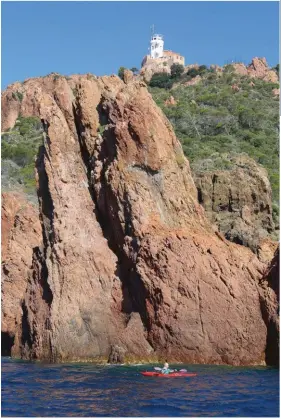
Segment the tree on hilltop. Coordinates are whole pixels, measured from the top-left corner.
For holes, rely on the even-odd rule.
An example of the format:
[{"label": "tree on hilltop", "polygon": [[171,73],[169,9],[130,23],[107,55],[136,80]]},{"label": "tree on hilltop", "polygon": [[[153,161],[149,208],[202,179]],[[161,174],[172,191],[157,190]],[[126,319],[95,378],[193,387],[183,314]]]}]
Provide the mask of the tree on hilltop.
[{"label": "tree on hilltop", "polygon": [[125,67],[121,66],[118,71],[118,75],[123,81],[124,79],[124,72],[126,69]]},{"label": "tree on hilltop", "polygon": [[273,70],[275,70],[279,76],[279,64],[277,64],[274,68],[273,66]]},{"label": "tree on hilltop", "polygon": [[183,74],[184,70],[184,66],[180,64],[176,63],[174,63],[173,65],[172,63],[171,70],[171,77],[173,78],[177,78],[181,76]]}]

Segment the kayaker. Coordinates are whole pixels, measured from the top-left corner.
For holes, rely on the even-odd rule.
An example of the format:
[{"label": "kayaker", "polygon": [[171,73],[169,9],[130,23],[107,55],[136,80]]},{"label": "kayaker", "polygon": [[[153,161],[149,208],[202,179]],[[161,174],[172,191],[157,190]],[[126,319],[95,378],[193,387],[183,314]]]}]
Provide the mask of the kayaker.
[{"label": "kayaker", "polygon": [[169,369],[169,365],[167,361],[166,361],[163,368],[162,367],[161,373],[164,374],[168,374],[173,371]]}]

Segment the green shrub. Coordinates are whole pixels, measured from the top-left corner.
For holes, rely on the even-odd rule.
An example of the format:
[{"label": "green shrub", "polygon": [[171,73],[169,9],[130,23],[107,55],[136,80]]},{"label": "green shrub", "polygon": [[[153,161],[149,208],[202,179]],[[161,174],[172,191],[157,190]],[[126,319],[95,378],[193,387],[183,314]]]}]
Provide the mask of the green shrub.
[{"label": "green shrub", "polygon": [[279,76],[279,62],[275,67],[271,68],[276,71]]},{"label": "green shrub", "polygon": [[234,68],[233,65],[229,64],[228,64],[224,66],[224,72],[228,73],[232,73],[234,72]]},{"label": "green shrub", "polygon": [[32,116],[30,117],[19,117],[16,122],[15,127],[16,128],[18,128],[19,132],[23,137],[27,134],[32,135],[37,131],[41,129],[41,121],[37,118]]},{"label": "green shrub", "polygon": [[14,183],[18,183],[22,185],[26,193],[35,193],[35,187],[34,164],[38,149],[43,142],[43,128],[40,119],[33,117],[19,117],[16,122],[12,130],[6,132],[1,138],[2,158],[2,162],[12,162],[11,164],[16,165],[14,169],[9,169],[9,174],[10,178],[14,178]]},{"label": "green shrub", "polygon": [[199,68],[199,74],[203,74],[203,73],[207,72],[207,66],[205,65],[200,65]]},{"label": "green shrub", "polygon": [[135,67],[131,68],[130,72],[131,71],[135,74],[136,74],[140,71]]},{"label": "green shrub", "polygon": [[14,93],[13,91],[12,96],[14,99],[19,101],[22,102],[23,98],[23,93],[22,93],[18,91],[15,92]]},{"label": "green shrub", "polygon": [[78,93],[78,92],[77,88],[72,88],[72,91],[75,98],[77,97]]},{"label": "green shrub", "polygon": [[188,70],[186,74],[192,78],[197,77],[195,76],[199,75],[199,70],[194,68],[192,68]]},{"label": "green shrub", "polygon": [[188,70],[186,74],[192,78],[193,78],[199,75],[201,76],[209,71],[207,67],[208,66],[202,65],[197,68],[192,68]]},{"label": "green shrub", "polygon": [[279,205],[275,203],[273,203],[272,206],[272,214],[273,220],[275,224],[275,225],[279,225],[279,219],[280,215],[279,214],[280,210],[279,209]]},{"label": "green shrub", "polygon": [[171,79],[170,75],[166,73],[154,73],[149,83],[149,86],[152,87],[157,87],[169,89],[172,86],[173,82]]},{"label": "green shrub", "polygon": [[184,70],[184,66],[180,64],[176,63],[174,63],[173,65],[172,63],[171,70],[171,77],[174,78],[178,78],[183,74]]},{"label": "green shrub", "polygon": [[100,125],[97,130],[100,135],[103,135],[104,132],[107,127],[107,125]]},{"label": "green shrub", "polygon": [[118,71],[118,75],[123,81],[124,79],[124,72],[126,69],[125,67],[121,66]]},{"label": "green shrub", "polygon": [[182,168],[183,168],[183,167],[185,163],[185,157],[181,149],[179,148],[178,147],[175,151],[175,153],[176,161],[179,167]]}]

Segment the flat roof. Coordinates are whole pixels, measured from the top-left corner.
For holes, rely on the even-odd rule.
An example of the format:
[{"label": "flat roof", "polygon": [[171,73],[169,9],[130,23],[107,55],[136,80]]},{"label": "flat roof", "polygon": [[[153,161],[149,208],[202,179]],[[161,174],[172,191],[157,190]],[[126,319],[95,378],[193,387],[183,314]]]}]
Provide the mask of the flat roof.
[{"label": "flat roof", "polygon": [[154,34],[154,36],[153,34],[151,38],[162,38],[163,40],[163,35],[159,34]]}]

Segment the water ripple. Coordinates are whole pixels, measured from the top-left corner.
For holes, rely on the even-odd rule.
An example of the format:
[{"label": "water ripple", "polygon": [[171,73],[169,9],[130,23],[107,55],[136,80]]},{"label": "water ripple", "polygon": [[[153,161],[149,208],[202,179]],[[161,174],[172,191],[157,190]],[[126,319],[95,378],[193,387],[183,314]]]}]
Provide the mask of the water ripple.
[{"label": "water ripple", "polygon": [[140,372],[150,368],[139,365],[131,366],[95,366],[91,364],[74,364],[52,365],[37,363],[31,363],[2,358],[2,416],[33,417],[40,416],[55,417],[53,416],[68,417],[76,416],[87,417],[93,416],[100,417],[156,416],[167,417],[219,417],[279,417],[279,373],[277,369],[261,367],[253,368],[239,368],[220,366],[186,366],[190,371],[197,372],[197,377],[187,378],[167,379],[143,377]]}]

